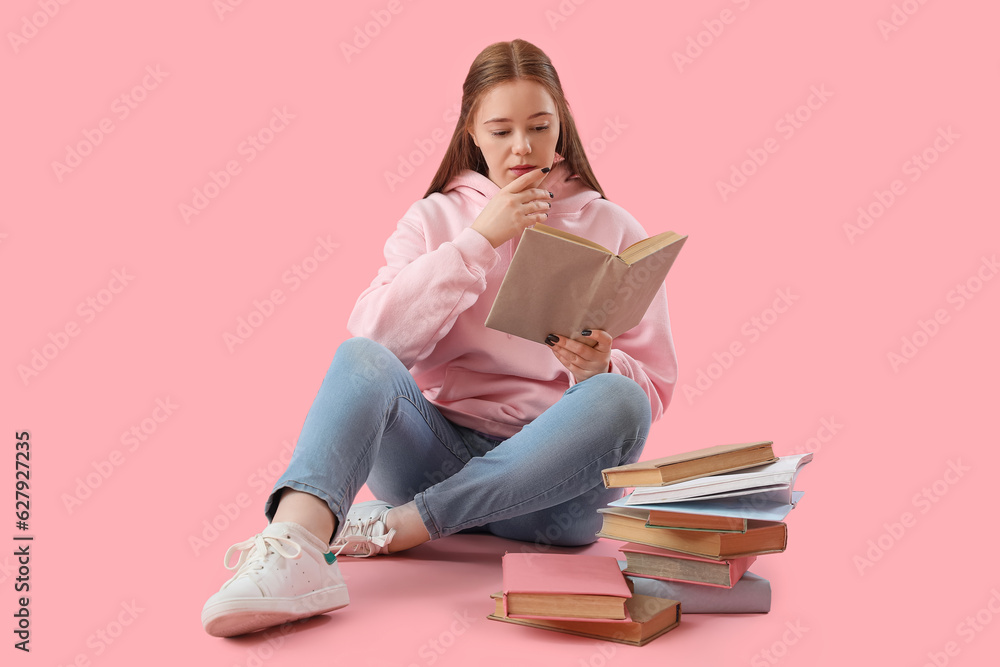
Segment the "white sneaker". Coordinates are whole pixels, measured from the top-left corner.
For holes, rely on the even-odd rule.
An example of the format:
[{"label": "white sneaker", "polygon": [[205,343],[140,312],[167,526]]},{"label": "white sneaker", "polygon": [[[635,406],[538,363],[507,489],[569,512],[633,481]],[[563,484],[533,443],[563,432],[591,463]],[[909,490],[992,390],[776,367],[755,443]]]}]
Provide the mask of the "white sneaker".
[{"label": "white sneaker", "polygon": [[343,555],[357,557],[367,557],[378,554],[389,554],[388,546],[395,533],[395,529],[386,529],[386,514],[393,507],[383,501],[373,500],[352,505],[345,519],[345,524],[337,537],[330,546],[336,555]]},{"label": "white sneaker", "polygon": [[[323,542],[296,522],[270,523],[265,530],[249,539],[232,545],[227,551],[224,562],[226,569],[237,571],[221,588],[206,601],[202,614],[202,623],[207,633],[213,636],[226,637],[252,632],[283,623],[324,613],[346,606],[349,602],[348,592],[334,555]],[[237,562],[230,566],[230,558],[234,550],[241,551]]]}]

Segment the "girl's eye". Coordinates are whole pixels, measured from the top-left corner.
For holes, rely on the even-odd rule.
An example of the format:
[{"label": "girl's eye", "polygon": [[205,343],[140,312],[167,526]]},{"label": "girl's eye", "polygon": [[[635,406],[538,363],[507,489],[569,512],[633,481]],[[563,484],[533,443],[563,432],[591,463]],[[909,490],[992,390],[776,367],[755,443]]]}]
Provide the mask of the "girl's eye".
[{"label": "girl's eye", "polygon": [[[510,132],[508,131],[494,131],[490,134],[495,137],[500,137],[504,136]],[[549,129],[549,126],[538,126],[534,128],[537,131],[545,131]]]}]

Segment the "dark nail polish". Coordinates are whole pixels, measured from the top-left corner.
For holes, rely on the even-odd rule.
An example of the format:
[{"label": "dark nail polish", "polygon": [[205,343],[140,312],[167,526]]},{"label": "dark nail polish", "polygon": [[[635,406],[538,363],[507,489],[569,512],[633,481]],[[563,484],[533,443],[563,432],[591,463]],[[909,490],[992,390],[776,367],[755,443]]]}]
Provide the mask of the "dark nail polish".
[{"label": "dark nail polish", "polygon": [[582,335],[585,336],[591,336],[592,332],[591,330],[587,329],[586,329],[582,331]]},{"label": "dark nail polish", "polygon": [[548,202],[548,205],[550,209],[551,207],[551,202]]},{"label": "dark nail polish", "polygon": [[550,334],[546,337],[545,341],[548,345],[553,346],[556,342],[560,341],[558,337],[552,334]]},{"label": "dark nail polish", "polygon": [[549,192],[550,198],[554,198],[554,193],[552,193],[551,191]]},{"label": "dark nail polish", "polygon": [[548,167],[546,167],[541,169],[541,171],[544,173],[548,173],[550,170],[550,168]]}]

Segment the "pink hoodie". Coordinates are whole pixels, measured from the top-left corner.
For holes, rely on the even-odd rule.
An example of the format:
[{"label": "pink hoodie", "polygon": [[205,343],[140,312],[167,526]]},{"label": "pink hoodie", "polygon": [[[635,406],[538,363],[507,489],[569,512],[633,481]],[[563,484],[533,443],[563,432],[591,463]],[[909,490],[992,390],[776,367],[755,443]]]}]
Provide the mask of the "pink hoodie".
[{"label": "pink hoodie", "polygon": [[[412,203],[383,247],[386,261],[369,287],[360,295],[347,324],[352,335],[370,338],[391,350],[410,371],[425,397],[454,423],[500,437],[510,437],[557,401],[576,380],[547,347],[483,326],[519,240],[515,238],[495,248],[470,225],[500,188],[489,178],[473,170],[464,170],[449,182],[442,191]],[[676,379],[676,361],[667,308],[665,285],[661,286],[640,325],[614,339],[611,352],[612,372],[633,378],[649,397],[654,422],[669,404]],[[560,161],[541,185],[555,194],[546,224],[594,241],[617,253],[648,235],[626,210],[585,186],[576,175],[567,178],[566,164]],[[559,289],[558,285],[539,285],[539,289]]]}]

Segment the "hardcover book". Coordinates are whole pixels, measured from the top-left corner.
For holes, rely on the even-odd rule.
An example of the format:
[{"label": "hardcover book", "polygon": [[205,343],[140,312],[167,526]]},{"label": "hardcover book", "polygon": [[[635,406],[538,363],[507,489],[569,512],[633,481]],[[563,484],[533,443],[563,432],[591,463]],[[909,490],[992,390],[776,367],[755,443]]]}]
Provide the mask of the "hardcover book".
[{"label": "hardcover book", "polygon": [[787,527],[785,523],[754,520],[749,520],[746,533],[729,533],[705,531],[676,530],[647,526],[648,511],[638,508],[615,507],[609,506],[596,510],[603,515],[603,524],[598,536],[622,541],[638,543],[716,560],[721,560],[784,551],[787,545]]},{"label": "hardcover book", "polygon": [[619,623],[606,623],[584,620],[557,620],[518,618],[507,617],[504,613],[502,591],[491,594],[495,602],[495,612],[486,617],[491,620],[521,625],[637,646],[642,646],[676,627],[681,621],[681,605],[678,601],[653,596],[633,595],[626,603],[630,620]]},{"label": "hardcover book", "polygon": [[776,461],[771,441],[742,444],[721,445],[624,465],[601,470],[605,488],[649,486],[662,486],[715,474],[737,470]]},{"label": "hardcover book", "polygon": [[503,581],[503,601],[505,615],[514,618],[545,618],[551,620],[589,619],[603,622],[628,620],[625,601],[632,595],[614,557],[569,554],[505,553],[502,559]]},{"label": "hardcover book", "polygon": [[[677,582],[634,576],[628,577],[635,589],[635,596],[645,595],[679,600],[683,606],[685,614],[719,614],[768,613],[771,605],[771,587],[768,580],[751,572],[746,572],[740,580],[731,588],[710,587],[699,584]],[[619,561],[621,566],[625,567],[625,561]]]},{"label": "hardcover book", "polygon": [[756,559],[756,555],[719,561],[635,543],[627,543],[619,549],[626,557],[626,566],[623,571],[627,575],[686,582],[718,587],[729,588],[736,584]]},{"label": "hardcover book", "polygon": [[[744,533],[747,529],[747,519],[742,517],[721,516],[686,513],[647,508],[649,512],[646,525],[650,527],[657,527],[681,530],[703,530],[721,532],[737,532]],[[625,502],[625,507],[633,504]]]}]

